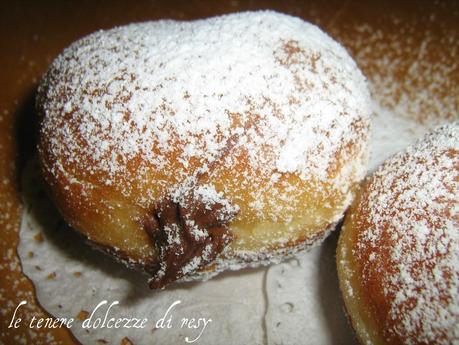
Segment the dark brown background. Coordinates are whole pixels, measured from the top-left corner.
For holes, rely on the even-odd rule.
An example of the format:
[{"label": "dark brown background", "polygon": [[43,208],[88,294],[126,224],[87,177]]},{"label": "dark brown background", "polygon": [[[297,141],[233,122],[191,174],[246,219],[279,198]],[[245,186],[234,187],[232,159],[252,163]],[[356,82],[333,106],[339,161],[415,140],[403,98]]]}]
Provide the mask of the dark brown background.
[{"label": "dark brown background", "polygon": [[[142,21],[162,18],[191,19],[244,10],[273,9],[304,18],[318,25],[342,43],[355,58],[373,86],[373,93],[383,92],[387,84],[381,82],[381,78],[397,83],[397,88],[385,97],[384,102],[389,106],[396,104],[401,94],[406,93],[415,98],[420,87],[428,89],[429,99],[434,100],[438,111],[448,108],[449,112],[440,116],[458,117],[458,102],[459,69],[457,65],[459,53],[459,1],[288,1],[133,1],[57,1],[1,1],[0,7],[0,243],[0,343],[15,344],[22,340],[29,344],[47,344],[46,333],[51,333],[58,342],[66,344],[75,342],[67,330],[42,331],[30,330],[25,326],[32,315],[45,316],[45,312],[37,304],[32,284],[22,273],[16,251],[21,209],[18,177],[24,161],[33,150],[36,121],[34,110],[34,94],[38,81],[51,61],[63,48],[76,39],[93,31],[135,21]],[[429,34],[429,50],[423,58],[428,63],[414,76],[408,73],[409,68],[416,59],[419,47]],[[17,316],[23,318],[23,326],[17,329],[8,328],[14,309],[21,300],[27,300],[28,304]],[[437,64],[441,71],[434,77],[431,73]],[[424,100],[420,100],[422,104],[426,103],[425,111],[434,111]],[[381,35],[375,35],[380,30]]]}]

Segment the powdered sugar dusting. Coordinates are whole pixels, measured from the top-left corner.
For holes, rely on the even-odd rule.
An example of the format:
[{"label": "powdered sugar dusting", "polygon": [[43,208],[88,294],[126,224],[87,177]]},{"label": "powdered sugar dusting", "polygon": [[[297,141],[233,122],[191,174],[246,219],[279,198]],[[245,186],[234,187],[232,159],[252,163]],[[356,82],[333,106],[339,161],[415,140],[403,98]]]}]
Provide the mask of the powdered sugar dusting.
[{"label": "powdered sugar dusting", "polygon": [[[95,33],[75,43],[55,60],[41,87],[39,101],[44,115],[41,133],[52,156],[45,168],[55,175],[63,175],[86,188],[91,186],[83,181],[100,177],[100,183],[113,186],[122,185],[122,194],[129,195],[153,171],[173,171],[177,183],[183,182],[197,166],[205,167],[218,158],[230,138],[238,137],[236,148],[245,152],[251,168],[266,176],[276,173],[296,173],[305,180],[313,176],[324,181],[328,179],[328,171],[335,164],[336,154],[351,144],[360,145],[368,126],[369,98],[364,78],[344,49],[316,27],[299,19],[272,12],[255,12],[230,15],[192,22],[161,21],[136,24]],[[148,204],[167,183],[158,179],[156,190],[145,191],[139,203]],[[128,168],[134,162],[142,162],[134,172]]]},{"label": "powdered sugar dusting", "polygon": [[434,12],[426,17],[420,17],[413,21],[407,21],[394,14],[390,24],[391,30],[386,30],[374,23],[357,23],[351,35],[343,38],[345,45],[353,49],[354,57],[369,79],[369,84],[372,95],[376,101],[405,119],[414,118],[423,123],[436,122],[438,125],[440,119],[447,119],[452,120],[456,118],[458,106],[457,99],[457,79],[459,46],[457,42],[457,31],[441,23]]},{"label": "powdered sugar dusting", "polygon": [[[368,212],[371,226],[367,227],[360,233],[354,254],[363,265],[363,279],[371,279],[371,275],[380,275],[384,295],[389,304],[389,323],[394,326],[388,328],[386,337],[403,337],[407,344],[435,342],[441,344],[451,344],[452,340],[459,340],[459,239],[459,138],[459,122],[439,128],[405,151],[394,156],[376,171],[369,185],[369,192],[363,212]],[[372,260],[368,260],[361,256],[369,254]]]},{"label": "powdered sugar dusting", "polygon": [[[217,219],[224,220],[230,214],[237,214],[240,208],[236,205],[232,205],[224,196],[222,192],[218,192],[213,185],[204,183],[197,184],[192,182],[195,179],[191,179],[191,181],[175,189],[171,194],[172,200],[184,207],[190,207],[189,203],[199,201],[205,206],[206,210],[212,210],[212,205],[218,204],[222,207],[215,211]],[[192,227],[195,222],[191,219],[186,219]],[[195,230],[198,237],[203,235],[202,232]],[[190,199],[190,195],[192,195],[191,201]]]}]

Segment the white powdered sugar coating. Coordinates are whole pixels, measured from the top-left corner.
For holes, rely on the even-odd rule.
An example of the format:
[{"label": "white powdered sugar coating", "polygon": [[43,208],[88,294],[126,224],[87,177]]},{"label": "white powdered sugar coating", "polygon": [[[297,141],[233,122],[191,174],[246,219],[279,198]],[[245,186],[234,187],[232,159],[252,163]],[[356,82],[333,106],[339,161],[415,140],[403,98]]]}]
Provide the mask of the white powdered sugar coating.
[{"label": "white powdered sugar coating", "polygon": [[370,275],[380,275],[383,292],[389,306],[389,321],[392,325],[388,335],[402,337],[409,344],[425,343],[452,344],[459,344],[459,149],[459,121],[439,128],[406,150],[394,156],[376,171],[369,186],[369,192],[364,210],[369,210],[369,227],[360,232],[354,254],[363,264],[363,279],[371,279]]},{"label": "white powdered sugar coating", "polygon": [[[179,204],[184,207],[189,206],[188,204],[197,201],[203,204],[206,210],[212,210],[212,205],[219,204],[220,208],[214,211],[217,219],[223,221],[228,214],[235,214],[239,211],[239,207],[230,203],[229,200],[224,197],[223,192],[218,192],[213,185],[200,183],[195,182],[195,179],[189,179],[191,180],[172,191],[170,196],[174,202]],[[205,229],[200,229],[195,226],[195,230],[193,231],[197,237],[203,237],[205,234]],[[186,222],[190,225],[194,225],[194,219],[187,219]],[[188,200],[191,196],[192,201]]]},{"label": "white powdered sugar coating", "polygon": [[[102,175],[100,183],[122,187],[122,193],[129,194],[138,180],[147,179],[149,171],[173,171],[178,184],[186,179],[197,165],[202,170],[219,157],[231,138],[237,138],[233,151],[242,151],[246,153],[249,166],[263,175],[294,173],[305,179],[313,177],[324,182],[329,178],[327,172],[335,166],[337,154],[350,145],[362,145],[370,113],[369,96],[364,78],[344,48],[315,26],[293,17],[268,11],[233,14],[191,22],[163,21],[134,24],[92,34],[71,45],[54,61],[41,86],[39,100],[44,115],[40,135],[46,139],[52,165],[44,167],[56,176],[62,174],[75,183]],[[149,203],[156,195],[142,195],[140,203]],[[141,162],[133,174],[127,167],[134,162]],[[166,183],[161,180],[157,180],[158,187]],[[343,161],[351,159],[344,154]],[[366,170],[362,165],[360,176]]]}]

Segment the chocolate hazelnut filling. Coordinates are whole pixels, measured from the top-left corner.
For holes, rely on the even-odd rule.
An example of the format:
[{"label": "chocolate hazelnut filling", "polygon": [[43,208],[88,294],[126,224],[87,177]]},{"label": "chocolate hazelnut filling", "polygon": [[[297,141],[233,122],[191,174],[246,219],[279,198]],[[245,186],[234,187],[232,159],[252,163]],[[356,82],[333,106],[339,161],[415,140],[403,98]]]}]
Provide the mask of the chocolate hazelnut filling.
[{"label": "chocolate hazelnut filling", "polygon": [[[164,198],[160,200],[144,221],[144,229],[155,244],[159,253],[158,264],[148,267],[147,271],[153,275],[148,282],[151,289],[163,288],[170,283],[188,275],[190,276],[213,261],[228,245],[232,241],[233,237],[229,230],[228,225],[235,217],[239,210],[237,206],[232,204],[214,189],[212,185],[206,183],[215,167],[225,158],[238,142],[240,136],[236,134],[229,137],[218,158],[213,161],[205,168],[199,170],[196,176]],[[250,128],[250,124],[245,124],[244,129]]]},{"label": "chocolate hazelnut filling", "polygon": [[148,284],[152,289],[163,288],[170,283],[193,273],[211,263],[224,249],[232,241],[232,236],[228,229],[228,224],[236,215],[237,209],[233,207],[224,199],[220,199],[220,195],[216,194],[217,198],[212,200],[205,198],[195,189],[188,189],[178,202],[169,196],[160,201],[144,223],[145,230],[154,242],[159,252],[159,263],[150,271],[153,275]]}]

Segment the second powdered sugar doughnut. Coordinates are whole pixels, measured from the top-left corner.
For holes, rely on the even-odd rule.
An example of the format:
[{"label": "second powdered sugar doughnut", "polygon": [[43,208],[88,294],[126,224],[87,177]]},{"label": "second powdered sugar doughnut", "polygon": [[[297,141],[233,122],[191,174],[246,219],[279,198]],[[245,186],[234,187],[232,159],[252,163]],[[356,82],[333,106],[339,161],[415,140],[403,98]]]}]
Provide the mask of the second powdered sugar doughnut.
[{"label": "second powdered sugar doughnut", "polygon": [[361,344],[391,345],[396,344],[422,345],[426,344],[459,345],[459,143],[459,121],[439,127],[411,146],[387,160],[365,183],[346,215],[337,250],[337,265],[342,293],[348,314]]},{"label": "second powdered sugar doughnut", "polygon": [[41,120],[39,146],[43,174],[52,197],[67,222],[100,248],[133,266],[142,268],[151,274],[150,285],[156,289],[173,281],[275,261],[320,242],[341,218],[352,199],[356,184],[366,175],[370,106],[370,98],[365,79],[346,50],[317,27],[298,18],[267,11],[242,13],[189,22],[167,20],[134,24],[94,33],[75,42],[56,58],[41,83],[37,102]]}]

